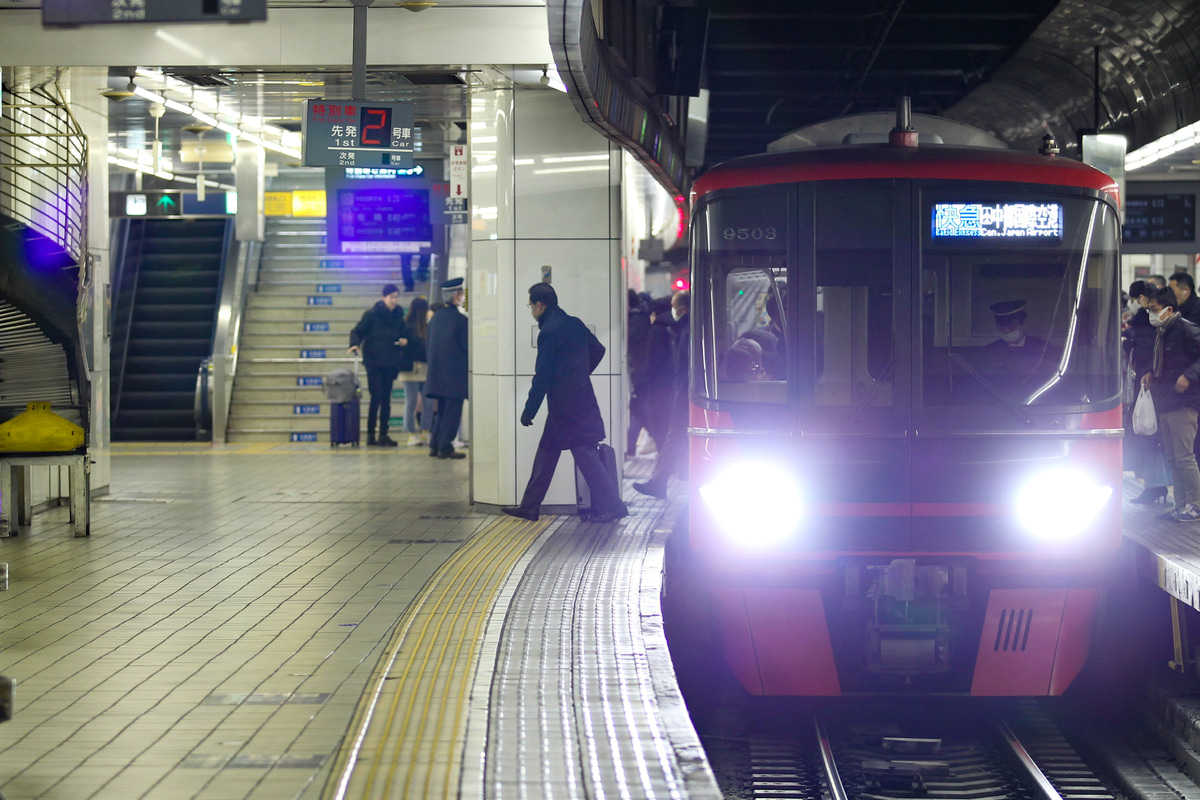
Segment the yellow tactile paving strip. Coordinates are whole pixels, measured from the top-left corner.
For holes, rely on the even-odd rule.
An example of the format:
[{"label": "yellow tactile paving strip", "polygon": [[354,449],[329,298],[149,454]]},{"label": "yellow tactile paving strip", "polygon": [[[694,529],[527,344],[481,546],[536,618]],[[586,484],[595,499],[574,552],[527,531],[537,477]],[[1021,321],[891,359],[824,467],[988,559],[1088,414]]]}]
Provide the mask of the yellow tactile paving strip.
[{"label": "yellow tactile paving strip", "polygon": [[376,668],[323,796],[328,799],[456,798],[467,726],[469,695],[478,654],[492,606],[515,564],[552,521],[531,522],[505,518],[486,526],[441,567],[400,621]]},{"label": "yellow tactile paving strip", "polygon": [[112,454],[127,457],[155,457],[185,455],[198,456],[278,455],[308,453],[381,456],[419,456],[428,457],[428,446],[391,448],[359,446],[359,447],[342,446],[334,448],[322,443],[258,442],[215,444],[207,442],[128,442],[112,444]]}]

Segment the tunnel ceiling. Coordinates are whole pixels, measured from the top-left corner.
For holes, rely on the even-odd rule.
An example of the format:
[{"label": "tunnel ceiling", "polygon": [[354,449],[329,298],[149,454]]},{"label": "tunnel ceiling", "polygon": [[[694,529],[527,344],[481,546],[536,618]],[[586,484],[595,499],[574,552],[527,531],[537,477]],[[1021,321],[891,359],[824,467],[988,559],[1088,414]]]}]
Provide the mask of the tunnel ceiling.
[{"label": "tunnel ceiling", "polygon": [[710,90],[709,133],[704,167],[741,155],[763,152],[768,142],[795,128],[842,114],[895,109],[897,95],[911,95],[914,112],[945,115],[981,127],[1017,147],[1034,150],[1045,132],[1053,132],[1070,154],[1076,146],[1076,131],[1094,127],[1093,59],[1095,46],[1100,46],[1101,94],[1099,129],[1128,134],[1131,150],[1200,118],[1197,99],[1200,77],[1200,0],[962,0],[954,4],[929,0],[846,0],[836,3],[812,0],[708,0],[709,27],[705,53],[706,84]]},{"label": "tunnel ceiling", "polygon": [[768,142],[795,128],[844,114],[893,109],[900,94],[911,95],[914,112],[942,115],[995,73],[1030,37],[1055,6],[1057,0],[962,0],[953,4],[934,0],[775,0],[710,0],[706,60],[707,82],[710,92],[709,136],[705,162],[710,165],[736,156],[763,152]]}]

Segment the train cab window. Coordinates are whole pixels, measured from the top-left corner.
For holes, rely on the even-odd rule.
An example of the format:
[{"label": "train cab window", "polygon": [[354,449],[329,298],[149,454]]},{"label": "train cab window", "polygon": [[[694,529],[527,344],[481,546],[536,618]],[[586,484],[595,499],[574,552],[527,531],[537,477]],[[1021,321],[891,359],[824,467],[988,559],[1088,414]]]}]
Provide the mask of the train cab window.
[{"label": "train cab window", "polygon": [[787,193],[769,191],[708,202],[695,227],[697,264],[696,281],[701,282],[702,290],[693,292],[693,312],[700,326],[698,340],[693,341],[694,385],[699,393],[718,402],[785,404],[788,399],[789,328],[786,317],[788,280],[787,251]]},{"label": "train cab window", "polygon": [[847,406],[858,408],[892,405],[894,355],[893,328],[893,190],[891,186],[859,186],[820,188],[815,195],[815,269],[817,289],[815,323],[815,403],[819,406]]},{"label": "train cab window", "polygon": [[923,357],[923,402],[925,406],[1004,406],[1024,417],[1024,408],[1089,406],[1114,402],[1119,392],[1116,344],[1118,319],[1116,278],[1119,228],[1111,208],[1097,200],[1077,197],[1024,195],[1012,197],[937,197],[923,203],[920,316]]}]

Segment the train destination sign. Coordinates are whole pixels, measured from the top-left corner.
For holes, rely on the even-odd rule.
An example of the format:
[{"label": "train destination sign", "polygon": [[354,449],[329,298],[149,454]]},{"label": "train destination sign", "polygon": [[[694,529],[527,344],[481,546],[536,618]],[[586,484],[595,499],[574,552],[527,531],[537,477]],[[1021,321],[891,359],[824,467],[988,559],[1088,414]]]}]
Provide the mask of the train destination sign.
[{"label": "train destination sign", "polygon": [[988,204],[980,203],[937,203],[933,205],[932,236],[937,239],[980,238],[1040,239],[1061,239],[1064,233],[1063,206],[1058,203],[1027,203],[1013,202]]},{"label": "train destination sign", "polygon": [[429,190],[420,189],[380,188],[338,190],[335,226],[341,253],[379,254],[386,253],[417,253],[432,246],[433,234],[430,211]]},{"label": "train destination sign", "polygon": [[346,100],[307,100],[302,118],[302,160],[305,167],[396,168],[407,170],[413,168],[414,107],[412,102],[362,102]]},{"label": "train destination sign", "polygon": [[43,26],[68,26],[105,23],[226,22],[264,21],[267,17],[267,0],[42,0]]}]

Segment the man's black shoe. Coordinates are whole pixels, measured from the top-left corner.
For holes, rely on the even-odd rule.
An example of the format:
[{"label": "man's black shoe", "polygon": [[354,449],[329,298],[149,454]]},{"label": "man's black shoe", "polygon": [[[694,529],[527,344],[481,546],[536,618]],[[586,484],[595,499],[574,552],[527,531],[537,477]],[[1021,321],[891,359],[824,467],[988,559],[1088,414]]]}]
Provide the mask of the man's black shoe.
[{"label": "man's black shoe", "polygon": [[634,483],[633,488],[640,493],[646,495],[660,499],[664,499],[668,496],[665,490],[649,483]]},{"label": "man's black shoe", "polygon": [[398,443],[390,438],[385,433],[378,438],[377,442],[379,446],[390,447],[397,447]]},{"label": "man's black shoe", "polygon": [[429,457],[434,458],[438,456],[438,453],[436,449],[431,448],[428,453]]},{"label": "man's black shoe", "polygon": [[527,509],[520,506],[514,507],[502,507],[501,510],[504,514],[536,522],[539,518],[539,513],[537,510]]},{"label": "man's black shoe", "polygon": [[605,513],[590,517],[589,521],[600,523],[607,523],[616,521],[629,515],[628,509],[623,502],[617,508]]},{"label": "man's black shoe", "polygon": [[378,442],[376,438],[372,435],[367,437],[366,444],[368,446],[377,446]]},{"label": "man's black shoe", "polygon": [[466,458],[466,454],[464,453],[453,451],[437,454],[437,458],[442,459],[462,459]]}]

